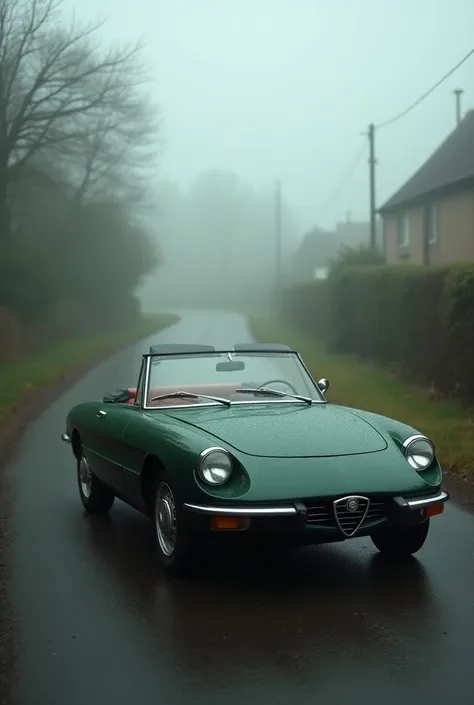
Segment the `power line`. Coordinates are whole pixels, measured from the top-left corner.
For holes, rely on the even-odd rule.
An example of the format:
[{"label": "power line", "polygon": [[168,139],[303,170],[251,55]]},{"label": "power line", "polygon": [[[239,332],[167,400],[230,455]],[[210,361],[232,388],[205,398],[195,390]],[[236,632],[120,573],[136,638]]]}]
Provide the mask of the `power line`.
[{"label": "power line", "polygon": [[465,55],[463,59],[459,62],[445,75],[426,92],[405,110],[386,122],[376,125],[376,129],[380,129],[394,123],[406,115],[424,100],[433,92],[462,65],[474,54],[474,47]]},{"label": "power line", "polygon": [[317,207],[314,211],[319,211],[324,209],[342,190],[355,171],[361,160],[365,152],[366,148],[365,142],[363,143],[355,158],[346,172],[336,187],[326,199],[322,202]]},{"label": "power line", "polygon": [[[375,126],[371,126],[372,130],[371,155],[370,163],[371,173],[371,183],[375,181],[374,171],[376,160],[374,154],[374,130],[386,127],[394,123],[404,117],[422,102],[430,95],[474,54],[474,47],[445,75],[427,91],[403,111],[392,118]],[[365,151],[365,144],[363,144],[350,167],[334,190],[315,210],[318,211],[322,210],[330,204],[335,197],[337,197],[353,174],[359,163]],[[375,218],[375,202],[371,204],[371,219]],[[369,133],[365,133],[370,135],[370,127]]]}]

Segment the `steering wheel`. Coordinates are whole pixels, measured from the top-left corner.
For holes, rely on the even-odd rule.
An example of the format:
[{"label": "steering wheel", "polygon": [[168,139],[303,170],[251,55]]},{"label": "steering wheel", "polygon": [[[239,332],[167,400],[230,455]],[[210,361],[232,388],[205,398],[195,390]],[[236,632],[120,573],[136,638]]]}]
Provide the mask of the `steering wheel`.
[{"label": "steering wheel", "polygon": [[298,391],[297,390],[290,382],[280,379],[273,379],[259,385],[257,388],[260,389],[269,385],[276,383],[280,383],[286,385],[291,389],[293,394],[298,395]]}]

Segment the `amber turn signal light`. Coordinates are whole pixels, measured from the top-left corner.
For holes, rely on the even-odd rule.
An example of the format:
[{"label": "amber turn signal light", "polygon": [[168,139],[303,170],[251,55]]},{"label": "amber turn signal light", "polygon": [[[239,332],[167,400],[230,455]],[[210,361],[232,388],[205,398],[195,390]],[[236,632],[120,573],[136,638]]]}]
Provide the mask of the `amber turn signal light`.
[{"label": "amber turn signal light", "polygon": [[424,517],[429,517],[437,515],[442,514],[444,510],[444,503],[438,503],[429,506],[425,508],[424,513]]},{"label": "amber turn signal light", "polygon": [[214,530],[241,530],[247,528],[248,522],[245,518],[237,517],[214,516],[211,520],[211,528]]}]

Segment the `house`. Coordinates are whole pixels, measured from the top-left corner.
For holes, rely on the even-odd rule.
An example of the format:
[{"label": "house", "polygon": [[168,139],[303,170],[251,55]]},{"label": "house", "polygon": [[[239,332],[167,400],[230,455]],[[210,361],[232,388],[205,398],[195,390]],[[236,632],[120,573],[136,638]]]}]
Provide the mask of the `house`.
[{"label": "house", "polygon": [[474,110],[470,110],[456,128],[421,167],[378,211],[382,218],[386,259],[388,264],[411,264],[415,265],[448,264],[463,261],[474,261]]},{"label": "house", "polygon": [[[334,230],[324,230],[316,226],[307,233],[292,258],[292,277],[294,281],[303,281],[311,279],[322,279],[326,277],[330,260],[336,258],[343,246],[357,248],[363,244],[369,244],[370,238],[370,224],[366,222],[354,222],[348,219],[343,222],[338,222]],[[377,225],[377,242],[381,241],[381,231]]]},{"label": "house", "polygon": [[315,271],[325,268],[328,260],[336,254],[338,247],[334,232],[327,231],[315,226],[306,234],[297,249],[292,258],[292,278],[296,281],[306,281],[314,278]]}]

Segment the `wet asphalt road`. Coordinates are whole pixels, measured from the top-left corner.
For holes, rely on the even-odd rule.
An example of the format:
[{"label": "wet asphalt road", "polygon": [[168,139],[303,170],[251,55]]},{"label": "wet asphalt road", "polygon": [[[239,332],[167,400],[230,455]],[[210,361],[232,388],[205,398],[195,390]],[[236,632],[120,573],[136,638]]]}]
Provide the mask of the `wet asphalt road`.
[{"label": "wet asphalt road", "polygon": [[[20,450],[9,468],[16,495],[13,554],[13,588],[20,640],[15,698],[18,705],[154,705],[165,702],[178,705],[323,703],[329,705],[384,703],[388,705],[406,703],[473,705],[474,629],[474,517],[449,504],[444,515],[433,520],[430,538],[415,560],[398,569],[382,561],[368,539],[360,539],[329,547],[307,548],[285,555],[250,556],[210,552],[207,567],[196,580],[181,583],[163,575],[155,562],[152,522],[118,501],[106,519],[85,517],[79,501],[71,452],[59,439],[69,407],[114,388],[135,384],[141,353],[150,340],[101,364],[51,406],[25,433]],[[244,320],[233,313],[185,312],[181,322],[151,340],[232,344],[250,339]]]}]

